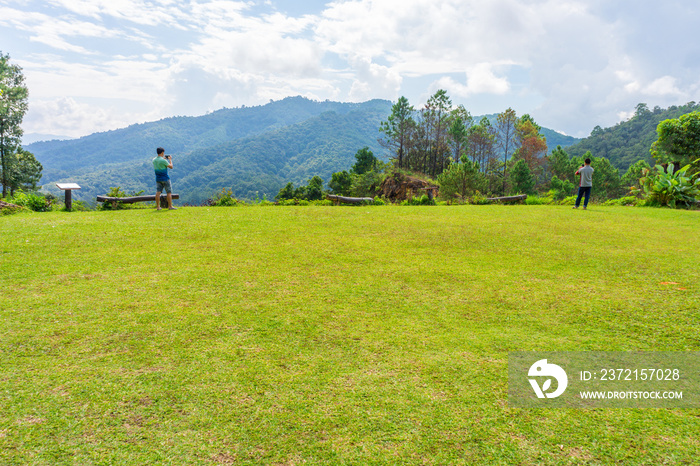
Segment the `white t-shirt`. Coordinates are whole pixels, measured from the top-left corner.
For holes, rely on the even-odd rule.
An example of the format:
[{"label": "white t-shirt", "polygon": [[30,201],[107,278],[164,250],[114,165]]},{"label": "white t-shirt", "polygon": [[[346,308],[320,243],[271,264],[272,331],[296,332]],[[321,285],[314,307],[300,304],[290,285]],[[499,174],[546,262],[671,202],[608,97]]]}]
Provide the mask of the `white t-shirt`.
[{"label": "white t-shirt", "polygon": [[575,173],[581,175],[581,179],[580,186],[583,187],[592,187],[592,178],[594,170],[590,165],[586,165],[580,169]]}]

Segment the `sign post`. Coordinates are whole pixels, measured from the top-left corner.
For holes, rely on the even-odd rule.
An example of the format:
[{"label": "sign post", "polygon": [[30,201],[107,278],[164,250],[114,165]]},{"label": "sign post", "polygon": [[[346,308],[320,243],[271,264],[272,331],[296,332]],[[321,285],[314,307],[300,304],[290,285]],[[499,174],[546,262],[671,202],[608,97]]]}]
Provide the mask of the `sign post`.
[{"label": "sign post", "polygon": [[82,189],[79,185],[75,183],[56,183],[56,186],[61,190],[65,190],[65,203],[67,211],[71,211],[72,207],[72,196],[71,191],[75,189]]}]

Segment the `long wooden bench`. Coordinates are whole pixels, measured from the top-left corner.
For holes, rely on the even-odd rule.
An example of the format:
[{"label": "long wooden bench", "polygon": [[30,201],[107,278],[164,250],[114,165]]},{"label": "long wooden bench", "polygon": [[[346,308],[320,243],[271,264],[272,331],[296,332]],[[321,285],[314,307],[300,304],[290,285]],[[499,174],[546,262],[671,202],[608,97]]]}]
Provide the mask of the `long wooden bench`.
[{"label": "long wooden bench", "polygon": [[348,197],[328,194],[327,193],[326,198],[333,201],[337,205],[338,203],[359,204],[369,204],[373,202],[373,198],[367,197],[358,198],[354,197]]},{"label": "long wooden bench", "polygon": [[527,195],[525,194],[521,194],[523,195],[508,196],[500,197],[488,198],[485,200],[490,201],[510,202],[515,201],[522,201],[527,199]]},{"label": "long wooden bench", "polygon": [[[148,195],[125,197],[121,197],[99,196],[96,197],[97,202],[108,202],[112,203],[112,207],[116,209],[118,203],[122,203],[129,204],[133,203],[142,202],[155,201],[155,194],[153,195]],[[167,195],[162,192],[160,200],[162,207],[167,207]],[[179,194],[174,194],[173,192],[172,197],[173,200],[179,199]]]}]

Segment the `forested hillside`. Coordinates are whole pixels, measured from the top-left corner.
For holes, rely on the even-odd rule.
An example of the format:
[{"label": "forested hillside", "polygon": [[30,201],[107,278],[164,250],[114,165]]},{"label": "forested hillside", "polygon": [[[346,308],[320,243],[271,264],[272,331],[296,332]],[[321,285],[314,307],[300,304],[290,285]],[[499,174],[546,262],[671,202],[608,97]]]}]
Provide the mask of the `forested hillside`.
[{"label": "forested hillside", "polygon": [[680,106],[674,106],[664,109],[657,107],[650,111],[646,104],[641,103],[637,105],[635,115],[627,121],[623,121],[612,127],[603,129],[597,125],[589,137],[568,148],[567,153],[572,156],[583,156],[588,150],[596,157],[605,157],[617,168],[623,173],[632,165],[639,160],[645,160],[652,166],[654,162],[650,150],[651,145],[657,140],[656,127],[662,120],[677,118],[684,114],[700,110],[700,105],[693,102]]},{"label": "forested hillside", "polygon": [[[140,160],[155,156],[155,148],[162,145],[169,154],[181,154],[197,149],[210,147],[240,138],[257,135],[301,122],[325,112],[331,111],[341,114],[360,108],[360,104],[329,102],[316,102],[300,97],[290,97],[263,106],[223,109],[198,117],[173,117],[153,122],[132,125],[126,128],[94,134],[73,140],[39,142],[28,145],[26,149],[32,152],[43,165],[46,179],[52,179],[58,176],[70,176],[74,170],[92,166]],[[384,105],[390,108],[388,100]]]},{"label": "forested hillside", "polygon": [[[392,113],[392,102],[377,100],[362,103],[315,102],[301,97],[291,97],[259,107],[224,109],[200,117],[175,117],[92,135],[75,140],[39,142],[26,146],[44,166],[41,183],[46,191],[59,194],[54,182],[77,182],[83,189],[74,193],[77,198],[93,202],[96,196],[117,186],[127,193],[153,190],[153,174],[151,163],[156,147],[161,146],[174,156],[175,167],[172,174],[174,188],[184,202],[200,203],[224,189],[231,190],[235,196],[249,199],[266,195],[271,198],[288,182],[305,183],[314,175],[319,175],[328,183],[333,172],[349,169],[358,150],[367,146],[381,159],[387,160],[390,152],[378,144],[380,123]],[[570,144],[576,140],[542,127],[550,148]]]},{"label": "forested hillside", "polygon": [[[378,153],[382,151],[377,142],[377,129],[382,118],[386,117],[391,105],[388,101],[375,100],[361,104],[342,104],[341,112],[328,111],[299,123],[274,130],[173,156],[175,169],[171,171],[174,190],[181,195],[181,202],[198,203],[209,198],[222,189],[231,189],[237,197],[252,199],[257,195],[261,197],[266,194],[272,198],[287,181],[303,182],[316,173],[329,180],[331,172],[353,165],[355,151],[366,145]],[[96,195],[108,192],[110,187],[119,186],[126,192],[145,190],[149,193],[153,188],[152,154],[144,154],[139,160],[79,168],[72,171],[70,176],[60,177],[56,181],[75,181],[84,188],[77,193],[82,199],[93,200]],[[46,177],[41,181],[47,184]]]}]

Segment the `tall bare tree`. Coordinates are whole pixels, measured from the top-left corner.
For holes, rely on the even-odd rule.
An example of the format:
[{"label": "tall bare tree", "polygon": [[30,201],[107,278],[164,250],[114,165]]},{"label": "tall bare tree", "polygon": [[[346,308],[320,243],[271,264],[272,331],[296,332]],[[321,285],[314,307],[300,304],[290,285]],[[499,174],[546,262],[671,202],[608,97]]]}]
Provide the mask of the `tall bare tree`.
[{"label": "tall bare tree", "polygon": [[392,106],[392,112],[389,116],[386,122],[380,122],[380,132],[384,133],[385,137],[378,140],[381,145],[393,151],[396,155],[396,159],[398,164],[398,168],[404,168],[404,159],[408,150],[411,133],[415,127],[415,121],[413,117],[415,110],[409,103],[408,98],[401,96],[397,103]]},{"label": "tall bare tree", "polygon": [[428,171],[433,177],[442,172],[446,164],[449,151],[448,133],[451,107],[452,103],[445,90],[438,90],[428,101],[422,111],[422,123],[426,128],[426,135],[428,139],[429,152],[428,157]]},{"label": "tall bare tree", "polygon": [[517,130],[518,119],[516,113],[512,108],[509,108],[498,115],[495,126],[497,141],[503,157],[503,192],[506,193],[507,164],[508,160],[518,147]]}]

